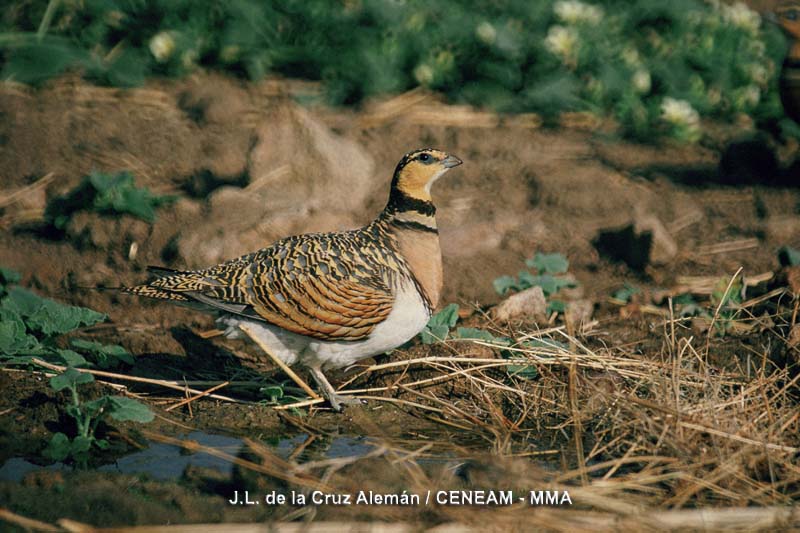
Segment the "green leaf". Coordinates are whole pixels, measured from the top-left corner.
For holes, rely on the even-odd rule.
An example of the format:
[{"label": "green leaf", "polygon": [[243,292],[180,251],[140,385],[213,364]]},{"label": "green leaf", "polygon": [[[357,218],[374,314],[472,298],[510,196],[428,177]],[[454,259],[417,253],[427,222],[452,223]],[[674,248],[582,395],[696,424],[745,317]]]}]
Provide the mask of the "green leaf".
[{"label": "green leaf", "polygon": [[39,351],[39,343],[36,338],[28,334],[25,326],[20,316],[14,311],[6,309],[0,309],[0,356],[12,356],[18,354],[24,354],[36,351]]},{"label": "green leaf", "polygon": [[539,374],[537,368],[532,364],[525,364],[521,365],[509,365],[506,367],[509,375],[514,377],[518,377],[526,379],[532,379],[536,378]]},{"label": "green leaf", "polygon": [[800,265],[800,250],[798,250],[789,246],[784,246],[779,249],[778,255],[779,261],[782,266],[796,266]]},{"label": "green leaf", "polygon": [[71,415],[77,419],[79,416],[85,419],[103,418],[108,412],[109,408],[109,396],[104,396],[92,401],[82,403],[78,411],[79,412],[78,416]]},{"label": "green leaf", "polygon": [[567,310],[567,305],[564,301],[555,299],[551,300],[547,303],[547,311],[548,315],[549,315],[555,312],[558,313],[563,313]]},{"label": "green leaf", "polygon": [[500,295],[504,295],[510,290],[519,290],[519,287],[516,278],[511,276],[505,275],[497,278],[493,281],[493,286],[496,292]]},{"label": "green leaf", "polygon": [[260,388],[260,393],[269,398],[270,402],[276,402],[281,399],[284,395],[283,387],[279,385],[273,385]]},{"label": "green leaf", "polygon": [[535,268],[540,274],[543,273],[555,274],[567,272],[569,264],[568,260],[562,255],[558,253],[550,254],[543,254],[537,252],[533,258],[526,260],[526,264],[528,267]]},{"label": "green leaf", "polygon": [[563,287],[572,287],[576,285],[573,281],[563,278],[553,276],[549,274],[537,275],[531,275],[530,273],[520,272],[520,283],[527,288],[537,286],[541,287],[545,296],[548,297],[556,293]]},{"label": "green leaf", "polygon": [[79,339],[73,339],[71,343],[73,347],[84,352],[91,354],[93,361],[97,363],[100,367],[105,369],[118,366],[120,362],[132,365],[135,361],[131,354],[121,346],[117,345],[105,345],[101,343]]},{"label": "green leaf", "polygon": [[614,299],[625,303],[629,303],[634,295],[641,293],[641,289],[632,285],[625,281],[624,287],[614,292],[612,296]]},{"label": "green leaf", "polygon": [[94,439],[94,443],[96,446],[102,450],[106,450],[110,447],[110,443],[105,439]]},{"label": "green leaf", "polygon": [[525,347],[532,348],[536,348],[559,349],[566,350],[569,348],[567,344],[562,342],[549,339],[542,338],[538,339],[529,339],[522,343]]},{"label": "green leaf", "polygon": [[446,325],[438,325],[436,326],[426,326],[420,334],[423,344],[432,344],[447,339],[449,332],[449,327]]},{"label": "green leaf", "polygon": [[432,316],[428,322],[428,326],[436,326],[445,325],[450,328],[454,326],[458,320],[458,316],[459,306],[454,303],[448,305],[440,311]]},{"label": "green leaf", "polygon": [[126,47],[110,64],[104,65],[105,69],[104,76],[111,85],[125,87],[133,87],[142,85],[145,80],[145,61],[140,51],[130,47]]},{"label": "green leaf", "polygon": [[2,72],[3,79],[11,79],[18,82],[30,84],[38,84],[61,73],[71,66],[76,64],[85,56],[83,52],[78,50],[65,40],[48,39],[40,42],[31,39],[10,52]]},{"label": "green leaf", "polygon": [[56,349],[56,355],[60,358],[62,363],[67,365],[69,367],[85,367],[91,365],[83,356],[76,352],[68,349]]},{"label": "green leaf", "polygon": [[93,438],[81,436],[78,436],[74,438],[70,447],[70,453],[74,458],[82,454],[86,454],[90,450],[93,440]]},{"label": "green leaf", "polygon": [[106,315],[86,308],[63,305],[51,300],[44,300],[42,306],[34,313],[28,317],[27,322],[28,327],[47,336],[58,335],[72,331],[80,327],[93,325],[106,320]]},{"label": "green leaf", "polygon": [[470,339],[481,340],[489,342],[507,344],[509,339],[495,337],[494,335],[487,331],[481,329],[475,328],[461,327],[457,328],[455,337],[461,339]]},{"label": "green leaf", "polygon": [[88,176],[88,180],[97,192],[93,206],[98,212],[123,213],[128,213],[151,223],[155,221],[155,208],[165,203],[172,201],[172,197],[161,197],[153,195],[147,188],[136,188],[133,176],[127,172],[122,172],[115,175],[111,175],[95,172]]},{"label": "green leaf", "polygon": [[0,307],[14,311],[24,318],[28,329],[48,336],[66,333],[83,326],[93,325],[106,319],[106,315],[81,307],[65,305],[43,298],[28,290],[17,286],[9,288],[8,295],[0,302]]},{"label": "green leaf", "polygon": [[43,298],[24,288],[20,287],[13,287],[9,289],[8,294],[2,301],[2,307],[13,311],[26,318],[36,312],[43,304]]},{"label": "green leaf", "polygon": [[70,404],[65,409],[65,413],[77,421],[83,421],[87,416],[82,412],[81,408],[73,404]]},{"label": "green leaf", "polygon": [[19,282],[21,278],[21,274],[14,270],[2,267],[0,267],[0,285],[4,285],[15,284]]},{"label": "green leaf", "polygon": [[47,447],[42,451],[43,457],[56,461],[62,461],[69,456],[71,449],[71,444],[69,438],[64,433],[58,432],[51,437]]},{"label": "green leaf", "polygon": [[131,421],[145,423],[152,421],[154,418],[154,414],[147,405],[130,398],[118,396],[109,397],[109,405],[108,412],[113,419],[120,421]]},{"label": "green leaf", "polygon": [[53,377],[50,380],[51,387],[56,391],[60,391],[66,388],[74,388],[81,384],[89,383],[94,381],[93,375],[85,372],[80,372],[75,369],[70,367],[63,373]]}]

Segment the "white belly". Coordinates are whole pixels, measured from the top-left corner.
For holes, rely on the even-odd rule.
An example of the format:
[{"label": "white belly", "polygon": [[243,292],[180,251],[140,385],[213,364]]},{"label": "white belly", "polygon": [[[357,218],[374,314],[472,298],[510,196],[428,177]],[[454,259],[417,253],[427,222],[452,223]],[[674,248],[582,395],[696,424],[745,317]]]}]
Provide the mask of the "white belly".
[{"label": "white belly", "polygon": [[413,283],[405,283],[395,296],[393,308],[385,320],[378,324],[367,339],[356,341],[326,341],[293,333],[276,326],[232,315],[223,316],[217,320],[227,326],[226,336],[233,338],[240,336],[239,324],[246,324],[270,350],[274,355],[289,365],[300,363],[304,365],[323,369],[344,367],[364,358],[391,350],[410,340],[422,330],[431,316]]}]

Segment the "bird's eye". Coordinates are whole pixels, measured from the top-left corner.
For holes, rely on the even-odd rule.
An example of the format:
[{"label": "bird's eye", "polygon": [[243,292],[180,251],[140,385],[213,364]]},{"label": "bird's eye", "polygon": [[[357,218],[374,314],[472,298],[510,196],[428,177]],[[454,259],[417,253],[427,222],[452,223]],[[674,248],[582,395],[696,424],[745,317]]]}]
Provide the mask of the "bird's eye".
[{"label": "bird's eye", "polygon": [[418,158],[421,162],[426,163],[432,162],[431,161],[432,159],[430,155],[426,153],[422,153]]},{"label": "bird's eye", "polygon": [[794,21],[798,19],[798,15],[800,14],[797,9],[790,9],[785,13],[785,17],[790,20]]}]

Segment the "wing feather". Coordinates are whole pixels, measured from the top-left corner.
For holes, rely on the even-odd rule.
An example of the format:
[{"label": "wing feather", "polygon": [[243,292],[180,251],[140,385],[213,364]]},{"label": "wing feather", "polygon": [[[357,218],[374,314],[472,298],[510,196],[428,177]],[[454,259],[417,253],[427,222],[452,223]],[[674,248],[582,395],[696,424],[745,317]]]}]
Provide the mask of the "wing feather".
[{"label": "wing feather", "polygon": [[348,241],[339,234],[316,234],[285,239],[268,248],[204,270],[187,272],[155,270],[160,277],[147,284],[129,289],[132,293],[176,300],[194,300],[212,309],[245,316],[270,323],[295,333],[325,340],[359,340],[368,336],[376,326],[388,317],[394,302],[394,296],[381,269],[384,252],[371,253],[361,242],[358,247],[348,247]]}]

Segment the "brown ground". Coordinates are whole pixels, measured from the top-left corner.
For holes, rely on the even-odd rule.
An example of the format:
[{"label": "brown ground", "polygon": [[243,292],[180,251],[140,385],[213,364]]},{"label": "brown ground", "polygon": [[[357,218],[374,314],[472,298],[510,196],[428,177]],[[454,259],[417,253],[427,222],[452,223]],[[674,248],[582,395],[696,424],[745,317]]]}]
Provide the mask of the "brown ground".
[{"label": "brown ground", "polygon": [[[211,319],[191,311],[82,287],[127,285],[145,279],[145,265],[197,268],[253,250],[289,233],[342,229],[365,223],[381,209],[394,165],[405,151],[433,145],[458,155],[465,163],[434,188],[445,261],[445,301],[485,309],[499,301],[491,281],[502,274],[516,274],[535,251],[564,253],[582,289],[574,297],[591,301],[603,332],[591,346],[637,344],[639,354],[657,354],[666,344],[657,317],[635,313],[625,320],[606,298],[627,281],[654,291],[686,283],[682,276],[730,276],[741,266],[747,277],[778,270],[776,251],[785,244],[800,248],[800,189],[753,185],[730,187],[715,183],[721,149],[729,139],[747,134],[716,125],[714,139],[699,147],[663,142],[645,145],[620,141],[604,124],[551,130],[525,127],[513,119],[485,127],[421,96],[416,104],[393,113],[391,104],[355,111],[298,107],[291,97],[313,95],[314,86],[273,82],[249,85],[209,74],[182,81],[155,82],[140,90],[118,92],[64,79],[38,92],[10,85],[0,88],[0,198],[53,173],[47,187],[1,206],[0,265],[23,272],[23,284],[55,299],[108,313],[111,325],[87,332],[99,340],[122,344],[139,359],[130,374],[167,379],[221,379],[252,374],[251,364],[229,356],[254,351],[244,344],[202,341],[187,330],[212,328]],[[221,502],[235,487],[263,491],[297,484],[249,479],[243,469],[242,478],[215,480],[212,472],[187,472],[178,484],[89,471],[30,474],[21,484],[0,482],[0,502],[17,513],[51,522],[66,517],[98,525],[234,521],[300,516],[273,510],[229,507]],[[197,401],[191,411],[173,410],[146,430],[174,436],[184,427],[261,439],[267,436],[322,435],[323,442],[339,435],[365,435],[403,444],[387,457],[392,461],[432,440],[441,454],[480,456],[498,451],[498,444],[429,419],[412,409],[379,402],[341,415],[317,410],[306,416],[279,414],[261,405]],[[129,217],[85,216],[71,224],[66,240],[52,240],[36,222],[47,199],[71,189],[90,170],[113,172],[127,169],[154,191],[181,195],[175,206],[161,210],[152,226]],[[34,461],[51,432],[63,426],[62,396],[51,392],[43,379],[27,373],[1,372],[0,437],[3,458],[23,456]],[[501,484],[534,464],[518,459],[476,460],[479,480],[468,480],[441,464],[427,464],[423,473],[386,471],[383,455],[331,473],[330,482],[339,487],[360,488],[369,485],[387,493],[425,475],[440,488]],[[659,221],[665,238],[678,248],[640,272],[602,258],[591,244],[598,231],[649,218]],[[570,426],[565,431],[543,426],[501,451],[517,453],[557,449],[546,464],[563,470],[576,466]],[[354,511],[320,506],[318,518],[403,520],[431,524],[459,518],[446,510],[393,513],[386,508]],[[720,343],[717,363],[730,370],[745,353],[761,351],[766,332]],[[450,354],[448,348],[416,346],[402,357]],[[457,403],[465,391],[452,383],[434,389]],[[164,406],[165,389],[130,388],[154,394],[153,405]],[[382,374],[359,384],[378,385],[392,381],[394,374]],[[471,353],[491,358],[493,350],[474,347]],[[145,440],[132,428],[127,438],[137,443]],[[484,325],[485,320],[476,315],[469,325]],[[732,242],[728,252],[712,246]],[[493,463],[490,475],[479,469]],[[37,505],[44,496],[52,505]]]}]

